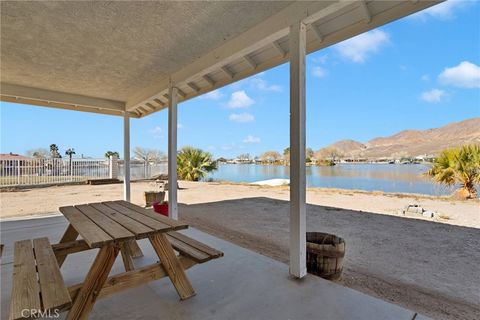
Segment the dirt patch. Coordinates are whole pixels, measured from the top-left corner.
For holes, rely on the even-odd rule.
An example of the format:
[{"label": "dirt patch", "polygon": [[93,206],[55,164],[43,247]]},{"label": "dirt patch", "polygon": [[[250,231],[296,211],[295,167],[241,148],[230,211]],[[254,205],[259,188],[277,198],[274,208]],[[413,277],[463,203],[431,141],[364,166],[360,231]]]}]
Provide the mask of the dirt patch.
[{"label": "dirt patch", "polygon": [[[335,233],[347,240],[347,252],[343,277],[338,283],[362,292],[416,311],[436,319],[476,319],[480,311],[477,302],[480,292],[480,284],[477,267],[480,263],[480,229],[460,227],[434,222],[314,205],[308,205],[307,230]],[[260,197],[255,198],[229,200],[202,204],[180,205],[181,219],[195,227],[219,237],[288,264],[288,202]]]}]

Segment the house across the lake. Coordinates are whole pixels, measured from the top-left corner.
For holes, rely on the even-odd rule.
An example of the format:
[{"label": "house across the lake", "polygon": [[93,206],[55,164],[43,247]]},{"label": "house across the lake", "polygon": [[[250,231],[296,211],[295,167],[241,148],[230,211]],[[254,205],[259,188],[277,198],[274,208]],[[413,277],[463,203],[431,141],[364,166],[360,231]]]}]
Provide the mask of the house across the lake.
[{"label": "house across the lake", "polygon": [[0,154],[0,160],[5,161],[23,161],[30,160],[31,158],[21,155],[10,152],[11,153],[4,154]]}]

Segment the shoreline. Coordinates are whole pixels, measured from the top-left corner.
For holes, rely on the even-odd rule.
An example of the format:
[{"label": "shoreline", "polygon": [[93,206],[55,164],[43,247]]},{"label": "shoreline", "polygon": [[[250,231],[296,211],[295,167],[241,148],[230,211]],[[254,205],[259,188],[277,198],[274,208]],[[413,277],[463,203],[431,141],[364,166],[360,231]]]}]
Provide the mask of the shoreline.
[{"label": "shoreline", "polygon": [[[421,194],[399,193],[393,193],[378,191],[315,187],[307,187],[307,204],[325,205],[338,208],[409,218],[432,221],[455,225],[480,228],[480,215],[475,210],[479,211],[480,205],[480,199],[458,200],[448,196],[437,196]],[[100,185],[94,186],[83,184],[74,185],[58,185],[45,187],[25,188],[0,192],[0,220],[16,218],[39,217],[57,212],[59,206],[93,202],[123,199],[123,184]],[[179,202],[187,204],[192,203],[203,203],[257,196],[262,193],[265,197],[289,201],[289,186],[279,186],[259,185],[243,182],[220,181],[208,182],[198,182],[180,181]],[[152,190],[153,180],[132,181],[132,202],[140,205],[144,205],[143,191]],[[399,211],[412,204],[419,204],[428,210],[437,211],[437,217],[431,218],[426,218],[421,215],[399,215]],[[215,189],[210,193],[204,193],[200,195],[192,191],[198,188]]]},{"label": "shoreline", "polygon": [[[338,188],[318,187],[307,187],[307,191],[315,192],[316,191],[338,193],[351,193],[360,194],[377,195],[381,195],[389,197],[408,198],[429,199],[433,200],[450,201],[455,201],[476,202],[480,205],[480,195],[478,199],[469,199],[463,200],[454,198],[454,194],[448,195],[433,195],[418,193],[396,192],[390,192],[379,190],[370,190]],[[247,186],[276,189],[280,188],[284,190],[288,190],[290,186],[286,185],[279,185],[256,184],[253,182],[239,182],[224,180],[214,180],[210,181],[198,181],[201,183],[207,183],[223,185],[234,185]]]}]

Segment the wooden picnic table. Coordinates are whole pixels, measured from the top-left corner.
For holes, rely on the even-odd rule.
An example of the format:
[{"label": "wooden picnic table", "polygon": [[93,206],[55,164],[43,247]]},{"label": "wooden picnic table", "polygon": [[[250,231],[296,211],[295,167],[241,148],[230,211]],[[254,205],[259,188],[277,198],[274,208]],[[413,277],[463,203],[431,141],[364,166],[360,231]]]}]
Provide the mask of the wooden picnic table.
[{"label": "wooden picnic table", "polygon": [[[125,201],[110,201],[80,205],[61,207],[60,211],[70,222],[59,243],[51,245],[48,238],[27,239],[15,242],[10,319],[22,319],[26,317],[25,311],[31,312],[26,316],[37,317],[69,310],[66,319],[87,319],[97,299],[168,276],[172,282],[182,300],[193,296],[195,292],[184,271],[197,264],[221,257],[224,254],[175,230],[188,229],[188,225],[153,212]],[[60,268],[69,254],[85,251],[92,249],[99,250],[83,282],[69,287],[65,285]],[[135,268],[132,258],[143,254],[135,241],[148,238],[160,261],[147,266]],[[125,272],[108,276],[119,252],[122,256]]]},{"label": "wooden picnic table", "polygon": [[[104,286],[118,253],[121,252],[123,261],[127,272],[133,270],[132,251],[132,241],[145,238],[149,239],[167,273],[181,298],[185,299],[195,294],[193,289],[171,245],[165,236],[166,232],[187,228],[188,225],[181,223],[125,201],[95,203],[65,207],[61,207],[60,211],[70,223],[59,244],[67,244],[71,250],[63,253],[57,251],[57,261],[60,267],[69,253],[86,248],[99,248],[97,255],[83,283],[77,286],[74,291],[70,290],[73,304],[66,319],[82,319],[87,317],[91,310],[99,293]],[[83,240],[76,240],[80,234]]]},{"label": "wooden picnic table", "polygon": [[[181,299],[185,299],[194,296],[195,292],[183,269],[203,260],[206,261],[224,254],[186,237],[174,230],[187,229],[188,225],[161,215],[125,201],[111,201],[89,204],[61,207],[60,211],[70,223],[58,245],[52,245],[60,268],[68,254],[85,250],[96,248],[100,249],[83,282],[68,289],[73,303],[66,319],[86,319],[99,295],[103,296],[160,278],[166,274],[171,280]],[[132,259],[135,250],[137,255],[141,255],[136,240],[148,238],[161,262],[135,270]],[[119,251],[121,253],[126,272],[107,279]],[[175,254],[174,248],[195,259],[183,259]],[[83,238],[77,241],[79,235]]]}]

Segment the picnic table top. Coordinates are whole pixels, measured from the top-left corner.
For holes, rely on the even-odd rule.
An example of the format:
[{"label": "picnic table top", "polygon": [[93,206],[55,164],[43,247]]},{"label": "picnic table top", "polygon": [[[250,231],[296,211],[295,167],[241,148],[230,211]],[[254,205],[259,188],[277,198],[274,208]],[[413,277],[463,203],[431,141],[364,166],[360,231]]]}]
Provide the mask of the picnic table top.
[{"label": "picnic table top", "polygon": [[60,207],[60,211],[70,223],[73,228],[77,231],[91,248],[98,248],[113,242],[121,242],[136,239],[146,238],[156,233],[161,233],[188,228],[188,225],[156,213],[152,211],[133,204],[126,201],[120,200],[85,204],[79,205]]}]

